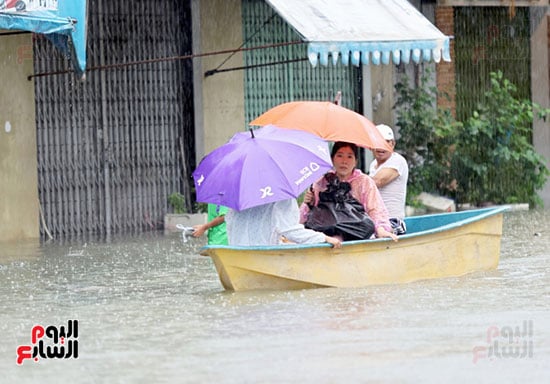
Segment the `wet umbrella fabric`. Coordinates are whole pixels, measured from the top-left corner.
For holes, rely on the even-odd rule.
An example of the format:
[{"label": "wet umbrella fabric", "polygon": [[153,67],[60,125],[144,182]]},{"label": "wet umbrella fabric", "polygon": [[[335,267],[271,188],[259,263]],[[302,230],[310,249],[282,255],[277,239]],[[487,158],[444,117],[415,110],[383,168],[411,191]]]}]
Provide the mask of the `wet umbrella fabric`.
[{"label": "wet umbrella fabric", "polygon": [[284,128],[303,130],[329,141],[342,141],[354,143],[362,147],[373,149],[378,148],[393,151],[371,121],[364,116],[354,111],[330,102],[314,101],[296,101],[281,104],[270,109],[252,121],[249,125],[258,126],[272,124]]},{"label": "wet umbrella fabric", "polygon": [[227,143],[208,154],[193,173],[195,184],[197,201],[217,204],[240,210],[277,201],[298,197],[306,188],[332,168],[332,164],[327,143],[314,135],[302,131],[282,129],[270,125],[248,132],[238,133]]}]

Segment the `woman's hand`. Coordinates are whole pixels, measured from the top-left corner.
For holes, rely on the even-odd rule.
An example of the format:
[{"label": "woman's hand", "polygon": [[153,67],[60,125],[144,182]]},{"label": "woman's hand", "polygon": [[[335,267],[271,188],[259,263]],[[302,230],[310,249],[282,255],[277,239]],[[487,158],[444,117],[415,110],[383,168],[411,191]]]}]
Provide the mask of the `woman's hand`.
[{"label": "woman's hand", "polygon": [[342,246],[342,241],[339,239],[335,237],[327,236],[325,236],[325,242],[326,242],[332,245],[333,248],[341,248]]},{"label": "woman's hand", "polygon": [[313,205],[314,199],[314,194],[311,188],[307,190],[304,195],[303,202],[310,206]]},{"label": "woman's hand", "polygon": [[387,231],[386,229],[380,226],[376,231],[376,234],[378,238],[382,238],[389,237],[393,239],[393,241],[397,242],[399,237],[392,232]]}]

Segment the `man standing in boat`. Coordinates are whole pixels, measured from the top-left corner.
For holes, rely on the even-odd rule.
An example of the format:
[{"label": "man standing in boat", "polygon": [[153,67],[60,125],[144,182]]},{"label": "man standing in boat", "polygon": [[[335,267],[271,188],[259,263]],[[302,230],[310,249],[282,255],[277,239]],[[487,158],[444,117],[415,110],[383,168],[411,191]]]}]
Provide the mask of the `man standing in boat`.
[{"label": "man standing in boat", "polygon": [[[374,160],[370,164],[369,174],[374,180],[378,188],[389,214],[391,224],[395,234],[401,235],[406,233],[406,227],[404,222],[408,175],[408,165],[406,159],[401,155],[394,151],[391,152],[384,149],[373,149]],[[388,126],[380,123],[376,127],[390,146],[394,149],[396,143],[393,130]]]}]

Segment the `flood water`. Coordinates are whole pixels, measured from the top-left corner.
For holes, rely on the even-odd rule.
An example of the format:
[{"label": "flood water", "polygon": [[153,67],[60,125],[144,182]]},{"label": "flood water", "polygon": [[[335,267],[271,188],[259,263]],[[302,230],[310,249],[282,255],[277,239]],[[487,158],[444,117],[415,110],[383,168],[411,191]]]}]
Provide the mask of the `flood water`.
[{"label": "flood water", "polygon": [[[224,292],[211,260],[198,254],[203,241],[194,239],[185,244],[178,234],[159,234],[113,241],[109,243],[0,245],[0,362],[1,382],[34,383],[412,383],[516,382],[550,383],[550,211],[506,212],[500,265],[497,270],[462,277],[356,289],[322,289],[274,292]],[[69,328],[69,320],[78,320],[78,357],[25,359],[20,366],[15,362],[19,346],[31,346],[31,331],[35,325]],[[512,342],[507,336],[511,330],[514,334]]]}]

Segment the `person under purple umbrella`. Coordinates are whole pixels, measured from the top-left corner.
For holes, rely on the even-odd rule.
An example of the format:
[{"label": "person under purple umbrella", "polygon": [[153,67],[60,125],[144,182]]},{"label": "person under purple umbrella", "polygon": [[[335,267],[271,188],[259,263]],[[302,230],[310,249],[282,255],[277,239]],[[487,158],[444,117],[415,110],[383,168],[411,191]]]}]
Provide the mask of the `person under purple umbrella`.
[{"label": "person under purple umbrella", "polygon": [[296,199],[287,199],[237,211],[231,208],[225,217],[227,229],[229,245],[245,246],[254,245],[277,245],[288,242],[301,244],[306,243],[321,243],[325,242],[330,244],[335,248],[340,248],[342,245],[342,241],[335,237],[325,235],[324,233],[305,228],[299,221],[300,214]]},{"label": "person under purple umbrella", "polygon": [[229,141],[206,156],[193,173],[198,201],[222,205],[230,208],[225,217],[229,245],[249,246],[254,245],[275,245],[283,242],[302,243],[321,243],[326,242],[337,248],[341,247],[341,240],[306,228],[299,221],[299,209],[295,199],[316,179],[332,168],[332,163],[327,143],[322,139],[309,133],[297,130],[283,129],[268,125],[252,131],[237,133]]}]

